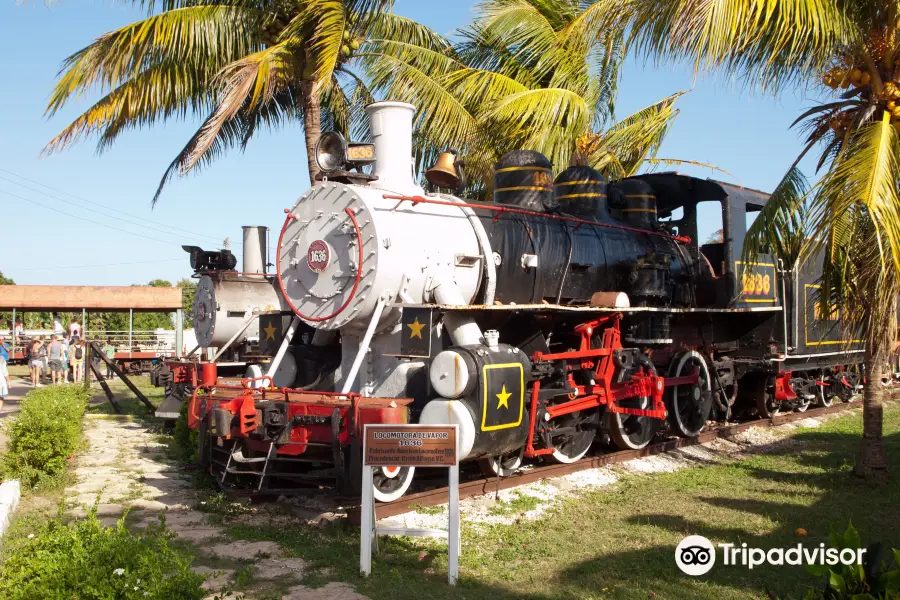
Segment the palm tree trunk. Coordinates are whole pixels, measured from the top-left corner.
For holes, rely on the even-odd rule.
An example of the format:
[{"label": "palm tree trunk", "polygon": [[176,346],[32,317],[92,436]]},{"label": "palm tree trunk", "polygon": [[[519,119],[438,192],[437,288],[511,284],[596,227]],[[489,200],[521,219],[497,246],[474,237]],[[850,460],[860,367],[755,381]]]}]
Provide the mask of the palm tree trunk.
[{"label": "palm tree trunk", "polygon": [[884,391],[881,381],[887,350],[884,342],[878,341],[875,348],[868,347],[864,361],[866,379],[864,389],[863,412],[863,434],[854,470],[855,475],[868,479],[886,479],[889,473],[883,437],[883,399]]},{"label": "palm tree trunk", "polygon": [[313,81],[304,81],[301,86],[302,97],[304,113],[304,123],[306,150],[308,163],[309,175],[311,185],[315,183],[315,177],[319,170],[316,162],[315,153],[315,148],[321,133],[321,108],[320,97],[318,93],[313,91]]}]

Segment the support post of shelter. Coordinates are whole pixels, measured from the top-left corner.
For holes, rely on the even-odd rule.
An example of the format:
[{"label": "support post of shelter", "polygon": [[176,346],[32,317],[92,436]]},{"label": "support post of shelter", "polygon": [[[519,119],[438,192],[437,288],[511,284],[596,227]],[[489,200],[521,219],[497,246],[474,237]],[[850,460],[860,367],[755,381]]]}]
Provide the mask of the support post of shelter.
[{"label": "support post of shelter", "polygon": [[175,354],[176,358],[181,359],[183,356],[183,310],[180,308],[176,310],[175,327]]},{"label": "support post of shelter", "polygon": [[128,342],[128,346],[129,358],[132,358],[133,340],[133,309],[129,309],[129,321]]},{"label": "support post of shelter", "polygon": [[85,348],[84,361],[82,369],[83,375],[83,382],[82,384],[85,392],[89,393],[90,387],[90,373],[87,369],[93,365],[92,354],[93,351],[92,344],[87,343]]},{"label": "support post of shelter", "polygon": [[87,339],[87,318],[86,309],[82,308],[81,331],[83,339]]}]

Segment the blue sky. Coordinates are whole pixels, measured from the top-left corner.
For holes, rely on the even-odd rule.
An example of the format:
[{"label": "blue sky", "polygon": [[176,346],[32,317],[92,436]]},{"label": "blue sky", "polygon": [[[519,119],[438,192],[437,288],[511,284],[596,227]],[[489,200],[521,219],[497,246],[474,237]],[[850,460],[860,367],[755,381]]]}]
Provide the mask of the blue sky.
[{"label": "blue sky", "polygon": [[[0,7],[0,199],[0,271],[23,284],[109,285],[143,283],[158,277],[173,281],[190,275],[186,254],[179,248],[182,243],[214,248],[227,237],[240,241],[242,225],[267,225],[278,231],[285,209],[308,187],[302,129],[295,125],[256,137],[244,153],[234,152],[198,175],[172,181],[154,210],[149,204],[163,171],[199,123],[176,122],[123,134],[113,148],[98,156],[91,141],[77,144],[61,154],[40,158],[41,147],[95,99],[96,95],[72,104],[52,119],[45,118],[44,109],[62,60],[102,33],[139,19],[142,13],[124,3],[63,1],[49,8],[40,2],[17,3],[7,0]],[[813,103],[799,90],[776,99],[746,89],[739,83],[719,77],[694,78],[691,69],[680,65],[648,66],[631,59],[623,70],[616,115],[622,117],[678,90],[691,90],[677,102],[682,112],[658,156],[716,164],[734,176],[681,166],[677,170],[764,190],[772,189],[801,148],[798,132],[787,129],[794,118]],[[394,10],[446,34],[471,20],[473,1],[432,2],[397,0]],[[704,231],[712,231],[718,224],[705,219]]]}]

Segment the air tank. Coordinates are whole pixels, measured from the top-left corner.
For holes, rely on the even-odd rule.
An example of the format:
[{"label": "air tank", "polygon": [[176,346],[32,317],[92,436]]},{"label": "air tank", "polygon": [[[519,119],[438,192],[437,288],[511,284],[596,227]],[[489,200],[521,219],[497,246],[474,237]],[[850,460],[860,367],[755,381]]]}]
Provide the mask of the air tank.
[{"label": "air tank", "polygon": [[553,204],[553,184],[551,163],[543,154],[530,150],[515,150],[502,155],[495,167],[494,178],[494,203],[517,205],[522,208],[535,211],[542,211]]},{"label": "air tank", "polygon": [[607,186],[603,175],[589,166],[571,166],[561,173],[554,182],[554,196],[555,208],[561,212],[579,216],[600,218],[606,215],[606,204]]}]

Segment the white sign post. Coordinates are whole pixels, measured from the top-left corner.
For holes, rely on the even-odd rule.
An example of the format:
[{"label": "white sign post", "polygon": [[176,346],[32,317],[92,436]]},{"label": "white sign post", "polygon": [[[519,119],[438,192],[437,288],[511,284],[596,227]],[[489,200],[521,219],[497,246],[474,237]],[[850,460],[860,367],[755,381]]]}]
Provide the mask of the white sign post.
[{"label": "white sign post", "polygon": [[[459,555],[461,550],[459,504],[459,470],[457,454],[458,425],[427,426],[413,425],[364,425],[361,518],[360,571],[363,576],[369,576],[372,568],[372,544],[377,535],[397,535],[402,536],[448,538],[448,584],[457,585],[459,566]],[[373,477],[374,469],[381,467],[443,467],[449,469],[449,521],[447,530],[394,527],[378,527],[375,516]]]}]

